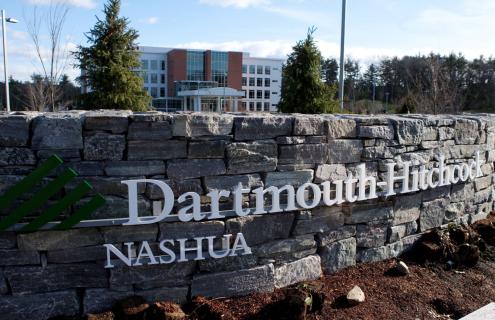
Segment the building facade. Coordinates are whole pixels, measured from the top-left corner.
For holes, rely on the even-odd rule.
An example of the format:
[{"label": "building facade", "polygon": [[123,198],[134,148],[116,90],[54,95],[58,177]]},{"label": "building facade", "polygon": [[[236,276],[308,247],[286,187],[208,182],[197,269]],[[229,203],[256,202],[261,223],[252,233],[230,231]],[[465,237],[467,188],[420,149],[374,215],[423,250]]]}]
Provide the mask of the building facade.
[{"label": "building facade", "polygon": [[195,50],[174,48],[152,47],[139,47],[141,55],[141,67],[137,70],[144,79],[144,89],[153,97],[153,106],[159,110],[170,111],[182,110],[201,111],[229,111],[276,112],[280,94],[282,59],[255,58],[250,57],[248,53],[207,50]]}]

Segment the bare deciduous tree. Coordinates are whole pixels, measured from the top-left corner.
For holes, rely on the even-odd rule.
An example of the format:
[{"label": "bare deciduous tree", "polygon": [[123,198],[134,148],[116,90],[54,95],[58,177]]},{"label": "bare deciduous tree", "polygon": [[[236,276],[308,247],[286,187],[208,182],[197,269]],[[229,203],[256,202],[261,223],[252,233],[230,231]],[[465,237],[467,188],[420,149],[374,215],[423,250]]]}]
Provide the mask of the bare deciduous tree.
[{"label": "bare deciduous tree", "polygon": [[[68,55],[66,44],[62,42],[62,33],[69,9],[65,3],[55,2],[51,2],[49,6],[48,11],[44,14],[39,14],[37,6],[34,8],[31,18],[26,19],[28,32],[34,45],[38,61],[41,67],[40,72],[43,78],[40,82],[33,79],[32,87],[29,91],[31,101],[37,109],[55,111],[59,109],[60,105],[60,99],[62,95],[58,85],[65,71]],[[41,30],[46,28],[48,35],[48,50],[43,44],[42,39]]]}]

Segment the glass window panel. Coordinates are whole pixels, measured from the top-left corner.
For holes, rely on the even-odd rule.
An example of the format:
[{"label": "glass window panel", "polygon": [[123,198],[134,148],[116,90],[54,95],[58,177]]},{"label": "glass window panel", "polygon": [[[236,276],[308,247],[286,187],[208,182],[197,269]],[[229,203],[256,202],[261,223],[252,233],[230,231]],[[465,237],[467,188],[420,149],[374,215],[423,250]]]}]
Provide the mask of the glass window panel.
[{"label": "glass window panel", "polygon": [[142,60],[141,61],[141,69],[143,70],[147,70],[148,68],[148,60],[144,59]]},{"label": "glass window panel", "polygon": [[255,65],[249,65],[249,73],[251,74],[255,74]]},{"label": "glass window panel", "polygon": [[264,82],[265,87],[270,87],[270,78],[266,78],[265,77]]},{"label": "glass window panel", "polygon": [[249,111],[255,111],[254,106],[254,102],[249,102],[249,108],[250,106]]},{"label": "glass window panel", "polygon": [[150,60],[150,69],[153,70],[157,70],[158,68],[158,61],[156,60]]},{"label": "glass window panel", "polygon": [[191,51],[187,51],[187,80],[196,81],[204,81],[204,54],[203,52]]},{"label": "glass window panel", "polygon": [[262,111],[262,102],[257,102],[256,105],[256,111]]},{"label": "glass window panel", "polygon": [[246,64],[242,64],[242,73],[246,74],[247,72],[247,65]]},{"label": "glass window panel", "polygon": [[212,80],[217,82],[219,86],[223,87],[227,85],[228,81],[228,52],[211,51],[211,64]]},{"label": "glass window panel", "polygon": [[258,99],[262,99],[263,97],[263,91],[261,90],[257,90],[256,94],[256,98]]},{"label": "glass window panel", "polygon": [[165,97],[165,88],[161,87],[160,90],[160,97]]},{"label": "glass window panel", "polygon": [[269,90],[265,90],[264,93],[264,99],[270,99],[270,91]]},{"label": "glass window panel", "polygon": [[257,85],[258,87],[262,87],[263,85],[263,78],[257,78]]},{"label": "glass window panel", "polygon": [[247,78],[246,77],[242,77],[242,86],[247,86]]},{"label": "glass window panel", "polygon": [[254,90],[249,90],[249,97],[250,99],[254,99],[255,95],[255,94]]},{"label": "glass window panel", "polygon": [[255,86],[255,78],[250,77],[249,80],[249,86]]},{"label": "glass window panel", "polygon": [[150,82],[152,83],[156,83],[158,82],[158,78],[156,73],[151,73],[150,76]]},{"label": "glass window panel", "polygon": [[157,88],[155,87],[151,87],[151,96],[154,98],[158,97],[157,96]]},{"label": "glass window panel", "polygon": [[266,75],[270,75],[271,71],[271,70],[270,66],[265,66],[265,73]]},{"label": "glass window panel", "polygon": [[144,83],[148,83],[148,73],[146,72],[142,72],[141,75],[143,79]]},{"label": "glass window panel", "polygon": [[161,83],[164,84],[165,82],[165,75],[163,74],[162,73],[160,79],[161,77]]},{"label": "glass window panel", "polygon": [[163,60],[161,60],[161,70],[165,70],[165,61]]},{"label": "glass window panel", "polygon": [[263,66],[259,65],[257,67],[257,74],[263,74]]},{"label": "glass window panel", "polygon": [[270,103],[269,102],[265,102],[264,105],[264,111],[270,111]]}]

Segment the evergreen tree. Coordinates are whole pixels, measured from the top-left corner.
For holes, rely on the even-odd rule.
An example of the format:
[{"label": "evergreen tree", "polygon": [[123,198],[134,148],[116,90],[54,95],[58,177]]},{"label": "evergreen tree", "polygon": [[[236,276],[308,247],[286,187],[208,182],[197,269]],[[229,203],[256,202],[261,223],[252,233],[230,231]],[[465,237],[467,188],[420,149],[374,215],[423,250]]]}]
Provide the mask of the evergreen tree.
[{"label": "evergreen tree", "polygon": [[138,111],[146,110],[150,101],[150,96],[143,89],[143,79],[133,69],[140,67],[139,54],[135,42],[138,37],[137,31],[129,27],[129,22],[127,18],[119,17],[121,0],[109,0],[104,7],[104,20],[98,18],[94,27],[86,35],[89,47],[79,46],[75,56],[78,61],[77,66],[82,70],[82,74],[78,79],[81,85],[89,87],[90,91],[82,96],[83,108],[92,109],[98,108],[113,109],[128,109]]},{"label": "evergreen tree", "polygon": [[312,28],[308,31],[306,39],[298,42],[293,48],[293,52],[289,55],[286,63],[283,68],[283,75],[281,93],[281,99],[279,104],[279,108],[282,112],[291,113],[328,113],[337,110],[338,103],[335,99],[335,85],[328,85],[323,82],[321,78],[322,72],[322,62],[321,54],[315,43],[313,36],[315,29]]}]

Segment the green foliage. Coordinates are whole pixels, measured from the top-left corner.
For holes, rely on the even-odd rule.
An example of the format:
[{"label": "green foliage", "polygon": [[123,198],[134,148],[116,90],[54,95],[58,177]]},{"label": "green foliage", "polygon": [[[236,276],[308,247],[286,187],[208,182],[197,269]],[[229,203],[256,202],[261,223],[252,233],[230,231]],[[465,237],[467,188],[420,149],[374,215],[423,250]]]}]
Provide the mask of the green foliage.
[{"label": "green foliage", "polygon": [[281,93],[281,99],[279,105],[281,111],[287,113],[328,113],[335,112],[338,107],[338,103],[335,97],[336,88],[335,84],[326,84],[321,80],[322,70],[322,61],[321,54],[316,45],[313,36],[315,29],[311,28],[308,32],[305,40],[300,41],[293,47],[293,51],[289,56],[287,61],[283,69],[283,75]]},{"label": "green foliage", "polygon": [[90,92],[83,95],[83,108],[92,109],[128,109],[136,111],[142,111],[147,110],[151,98],[143,89],[143,80],[135,70],[140,66],[138,49],[135,42],[138,37],[137,31],[129,27],[129,22],[127,18],[119,17],[121,0],[109,0],[104,7],[104,20],[98,18],[94,27],[86,35],[89,47],[79,46],[75,56],[78,61],[77,66],[82,70],[82,74],[78,79],[81,85],[90,88]]}]

